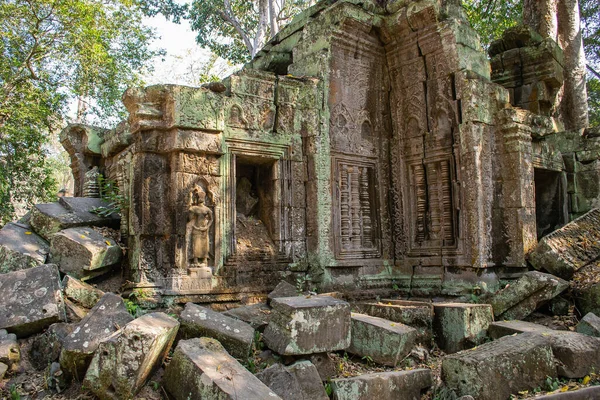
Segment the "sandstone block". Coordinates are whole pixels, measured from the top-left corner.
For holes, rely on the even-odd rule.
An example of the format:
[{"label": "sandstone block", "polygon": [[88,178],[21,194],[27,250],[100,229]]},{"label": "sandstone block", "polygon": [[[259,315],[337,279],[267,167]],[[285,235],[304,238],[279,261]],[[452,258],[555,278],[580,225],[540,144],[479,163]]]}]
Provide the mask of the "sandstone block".
[{"label": "sandstone block", "polygon": [[275,364],[258,373],[256,377],[280,397],[284,399],[312,400],[314,399],[327,400],[328,397],[322,384],[321,379],[315,366],[309,361],[300,361],[286,367],[281,364]]},{"label": "sandstone block", "polygon": [[504,336],[528,332],[540,334],[549,338],[554,356],[558,362],[558,375],[569,378],[581,378],[592,371],[600,369],[600,338],[593,337],[574,332],[553,330],[542,325],[521,321],[504,321],[491,324],[488,331],[491,338],[496,339]]},{"label": "sandstone block", "polygon": [[417,334],[416,330],[404,324],[362,314],[352,313],[351,342],[348,352],[362,356],[366,356],[378,363],[391,366],[395,366],[410,353],[415,342]]},{"label": "sandstone block", "polygon": [[549,338],[533,333],[525,333],[520,335],[504,337],[498,340],[481,345],[474,349],[464,351],[445,357],[442,362],[442,378],[446,385],[456,391],[458,395],[472,395],[475,399],[496,400],[505,400],[512,394],[525,390],[532,390],[543,385],[548,376],[553,378],[557,376],[550,342]]},{"label": "sandstone block", "polygon": [[4,329],[21,337],[27,336],[40,331],[55,322],[64,321],[66,317],[60,289],[59,271],[56,265],[49,264],[24,270],[16,271],[0,275],[0,329]]},{"label": "sandstone block", "polygon": [[121,297],[111,293],[106,293],[84,318],[78,323],[70,334],[63,339],[63,347],[60,356],[60,364],[62,369],[68,376],[80,380],[84,377],[87,368],[96,350],[101,342],[105,340],[133,319],[127,310]]},{"label": "sandstone block", "polygon": [[85,308],[90,309],[97,303],[104,294],[104,292],[96,288],[69,275],[66,274],[62,282],[64,296],[75,303]]},{"label": "sandstone block", "polygon": [[61,272],[80,278],[87,278],[95,276],[108,271],[108,267],[112,266],[120,261],[122,256],[122,250],[113,239],[107,238],[89,227],[79,227],[66,229],[54,234],[51,240],[51,257],[52,261],[58,264]]},{"label": "sandstone block", "polygon": [[333,359],[329,355],[328,353],[317,353],[317,354],[308,355],[308,359],[316,368],[322,381],[326,381],[330,379],[338,373],[336,365]]},{"label": "sandstone block", "polygon": [[7,223],[0,231],[0,273],[5,273],[21,269],[25,269],[41,265],[45,263],[49,252],[49,245],[45,240],[33,232],[29,226],[17,223]]},{"label": "sandstone block", "polygon": [[568,287],[568,283],[562,279],[549,274],[533,271],[526,273],[520,278],[494,295],[490,302],[495,316],[504,319],[523,319],[549,300],[557,296]]},{"label": "sandstone block", "polygon": [[39,335],[35,336],[31,343],[31,346],[29,352],[29,359],[32,365],[38,370],[43,370],[56,361],[58,361],[62,348],[63,341],[72,332],[75,327],[73,324],[63,323],[54,323],[46,331]]},{"label": "sandstone block", "polygon": [[187,303],[180,317],[181,324],[180,333],[180,337],[187,339],[198,337],[211,337],[219,341],[223,346],[232,356],[245,360],[251,352],[253,343],[255,330],[248,324],[239,320],[197,305],[192,303]]},{"label": "sandstone block", "polygon": [[52,235],[64,229],[83,226],[109,226],[118,228],[120,218],[118,215],[112,214],[106,218],[90,212],[95,208],[108,206],[107,202],[97,198],[61,197],[59,202],[42,204],[36,204],[31,211],[31,218],[30,222],[35,232],[47,240],[51,239]]},{"label": "sandstone block", "polygon": [[576,331],[583,334],[596,337],[600,337],[600,317],[599,317],[592,313],[587,313],[582,319],[576,326]]},{"label": "sandstone block", "polygon": [[238,307],[224,312],[223,314],[228,316],[248,323],[253,328],[262,332],[268,324],[271,317],[271,308],[265,304],[260,303],[258,304],[250,305]]},{"label": "sandstone block", "polygon": [[452,353],[469,348],[482,343],[486,336],[488,327],[493,320],[493,314],[492,307],[487,304],[444,303],[434,304],[434,318],[433,327],[439,347],[448,353]]},{"label": "sandstone block", "polygon": [[416,400],[421,399],[421,392],[428,389],[432,384],[432,375],[430,370],[426,369],[417,369],[408,371],[398,371],[367,374],[351,378],[335,379],[330,382],[333,390],[333,399],[338,400],[393,400],[397,399]]},{"label": "sandstone block", "polygon": [[18,344],[16,334],[8,333],[5,329],[0,329],[0,362],[10,366],[17,364],[21,358],[20,348]]},{"label": "sandstone block", "polygon": [[431,339],[433,319],[433,305],[430,303],[414,301],[394,300],[383,300],[379,303],[357,303],[352,305],[358,312],[377,317],[404,324],[417,329],[417,342],[428,343]]},{"label": "sandstone block", "polygon": [[[595,283],[593,284],[579,287],[574,290],[574,296],[577,309],[583,314],[592,313],[600,316],[600,283]],[[586,269],[590,267],[585,267]]]},{"label": "sandstone block", "polygon": [[8,365],[4,364],[5,363],[0,362],[0,379],[3,379],[5,375],[8,370]]},{"label": "sandstone block", "polygon": [[291,284],[285,281],[280,281],[277,285],[268,295],[269,302],[276,298],[287,297],[291,297],[298,296],[298,293],[295,287]]},{"label": "sandstone block", "polygon": [[530,263],[537,269],[544,269],[555,275],[565,279],[570,279],[575,272],[600,256],[600,209],[594,209],[541,239],[535,249],[529,256]]},{"label": "sandstone block", "polygon": [[200,399],[214,400],[221,399],[244,400],[281,399],[277,395],[227,353],[223,347],[217,340],[209,338],[196,338],[188,340],[179,341],[172,358],[165,371],[163,379],[166,389],[175,400]]},{"label": "sandstone block", "polygon": [[268,347],[277,352],[284,355],[296,355],[318,353],[346,349],[350,344],[351,321],[350,304],[327,296],[297,296],[273,299],[271,303],[273,310],[272,318],[263,335],[264,340]]},{"label": "sandstone block", "polygon": [[85,376],[84,385],[102,400],[109,399],[128,399],[133,398],[160,364],[168,353],[176,336],[179,324],[176,320],[161,312],[156,312],[145,315],[130,322],[100,344],[92,360]]}]

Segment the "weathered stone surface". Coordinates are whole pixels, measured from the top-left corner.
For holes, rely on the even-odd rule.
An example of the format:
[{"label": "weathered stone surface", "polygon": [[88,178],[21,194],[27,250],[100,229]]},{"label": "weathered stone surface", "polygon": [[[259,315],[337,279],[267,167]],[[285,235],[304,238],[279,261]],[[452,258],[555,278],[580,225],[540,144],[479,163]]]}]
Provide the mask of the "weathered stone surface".
[{"label": "weathered stone surface", "polygon": [[395,366],[410,353],[415,342],[417,334],[416,330],[404,324],[362,314],[352,313],[351,342],[350,346],[346,351],[361,356],[368,356],[374,361],[378,363],[391,366]]},{"label": "weathered stone surface", "polygon": [[505,400],[511,395],[523,390],[532,390],[543,385],[547,377],[555,378],[557,374],[549,338],[533,333],[525,333],[514,336],[507,336],[492,342],[483,344],[475,349],[464,351],[445,357],[442,362],[442,379],[448,387],[455,390],[459,396],[464,395],[472,395],[475,399],[496,400]]},{"label": "weathered stone surface", "polygon": [[592,371],[600,369],[600,338],[593,337],[574,332],[553,330],[542,325],[521,321],[504,321],[491,324],[488,331],[490,336],[495,339],[505,336],[527,332],[540,334],[550,339],[552,349],[554,356],[558,361],[558,375],[570,378],[581,378]]},{"label": "weathered stone surface", "polygon": [[600,209],[594,209],[541,239],[537,247],[529,256],[529,260],[536,269],[544,269],[555,275],[565,279],[570,279],[575,272],[600,256]]},{"label": "weathered stone surface", "polygon": [[172,358],[165,371],[163,381],[166,389],[175,400],[200,399],[230,399],[234,400],[257,399],[281,399],[277,395],[227,353],[217,340],[209,338],[197,338],[179,341]]},{"label": "weathered stone surface", "polygon": [[600,317],[599,317],[592,313],[588,313],[579,322],[576,327],[576,331],[583,334],[596,337],[600,337]]},{"label": "weathered stone surface", "polygon": [[70,334],[64,338],[60,359],[61,368],[69,377],[73,377],[78,380],[82,379],[91,360],[100,343],[105,340],[128,323],[134,319],[128,312],[121,297],[111,293],[106,293],[83,319],[78,323]]},{"label": "weathered stone surface", "polygon": [[248,324],[238,319],[232,318],[204,307],[191,303],[187,303],[180,317],[181,324],[180,331],[180,337],[186,339],[198,337],[211,337],[218,340],[223,346],[232,356],[245,360],[251,352],[253,343],[255,330]]},{"label": "weathered stone surface", "polygon": [[432,303],[414,301],[394,300],[384,300],[378,303],[356,303],[352,305],[358,312],[377,317],[404,324],[417,329],[417,342],[427,343],[431,340],[432,334],[432,328],[434,311]]},{"label": "weathered stone surface", "polygon": [[0,329],[0,362],[5,364],[9,366],[16,364],[20,361],[21,357],[20,348],[18,344],[16,335],[9,333],[4,329]]},{"label": "weathered stone surface", "polygon": [[600,398],[600,386],[593,386],[591,387],[583,388],[571,391],[552,394],[536,397],[536,400],[596,400]]},{"label": "weathered stone surface", "polygon": [[562,279],[552,275],[535,271],[531,271],[526,273],[520,278],[503,289],[494,295],[490,301],[495,316],[504,319],[523,319],[549,300],[557,296],[568,287],[568,283]]},{"label": "weathered stone surface", "polygon": [[265,329],[269,322],[271,317],[271,308],[262,302],[258,304],[250,305],[234,308],[223,313],[225,315],[238,319],[247,323],[255,329],[262,332]]},{"label": "weathered stone surface", "polygon": [[300,361],[286,367],[281,364],[275,364],[260,372],[255,376],[280,397],[284,399],[313,400],[311,399],[327,400],[328,397],[322,384],[321,379],[315,366],[309,361]]},{"label": "weathered stone surface", "polygon": [[175,339],[179,325],[178,321],[161,312],[156,312],[145,315],[130,322],[100,344],[92,360],[85,376],[84,385],[102,400],[109,399],[126,399],[133,398],[146,382],[168,353]]},{"label": "weathered stone surface", "polygon": [[59,265],[61,272],[80,278],[87,278],[95,276],[103,272],[108,272],[108,267],[117,263],[121,260],[122,254],[122,250],[113,239],[105,237],[90,227],[79,227],[62,230],[53,235],[51,241],[51,257],[52,261]]},{"label": "weathered stone surface", "polygon": [[3,379],[5,375],[8,370],[9,366],[1,362],[0,363],[0,379]]},{"label": "weathered stone surface", "polygon": [[285,281],[280,281],[277,285],[268,295],[269,302],[275,298],[288,297],[293,297],[299,294],[296,289],[293,285]]},{"label": "weathered stone surface", "polygon": [[483,342],[487,334],[487,330],[490,323],[493,322],[493,313],[491,305],[485,304],[449,303],[434,303],[434,314],[435,312],[433,327],[437,343],[439,347],[449,354],[472,347]]},{"label": "weathered stone surface", "polygon": [[308,297],[298,296],[273,299],[271,303],[274,311],[271,320],[265,330],[263,338],[268,347],[281,354],[288,355],[298,355],[340,350],[347,348],[350,344],[351,321],[350,304],[327,296],[314,296]]},{"label": "weathered stone surface", "polygon": [[421,398],[421,392],[428,389],[432,384],[432,375],[430,370],[426,369],[418,369],[407,371],[400,371],[366,374],[351,378],[335,379],[330,382],[333,390],[333,398],[336,400],[392,400],[396,399],[417,400]]},{"label": "weathered stone surface", "polygon": [[0,275],[0,329],[4,328],[20,337],[26,336],[40,331],[51,324],[66,319],[60,288],[59,273],[56,265],[49,264],[41,266],[12,272]]},{"label": "weathered stone surface", "polygon": [[75,303],[80,305],[85,308],[90,309],[96,305],[96,304],[105,293],[101,290],[96,288],[69,275],[65,275],[62,282],[63,292],[64,296]]},{"label": "weathered stone surface", "polygon": [[0,273],[4,273],[12,271],[34,267],[45,263],[49,252],[49,246],[47,242],[39,236],[27,225],[16,223],[7,223],[0,231]]},{"label": "weathered stone surface", "polygon": [[73,330],[75,326],[74,324],[60,323],[54,323],[46,331],[39,335],[35,336],[32,341],[29,353],[29,359],[33,366],[38,370],[43,370],[56,361],[58,361],[64,340]]},{"label": "weathered stone surface", "polygon": [[326,381],[330,379],[338,373],[337,367],[334,361],[330,356],[329,353],[318,353],[316,354],[309,355],[308,360],[316,367],[320,377],[322,381]]},{"label": "weathered stone surface", "polygon": [[59,202],[42,204],[36,204],[31,211],[31,218],[30,222],[35,232],[42,236],[45,240],[50,240],[53,235],[61,230],[71,228],[83,226],[105,226],[118,227],[119,221],[118,215],[112,214],[106,218],[90,212],[92,209],[100,207],[107,207],[109,203],[97,198],[71,197],[61,197]]}]

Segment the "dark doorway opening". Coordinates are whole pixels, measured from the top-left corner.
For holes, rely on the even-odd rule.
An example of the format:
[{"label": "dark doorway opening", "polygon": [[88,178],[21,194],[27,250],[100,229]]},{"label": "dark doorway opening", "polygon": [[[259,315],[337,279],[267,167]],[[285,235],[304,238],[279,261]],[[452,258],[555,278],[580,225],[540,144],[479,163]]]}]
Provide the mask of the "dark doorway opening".
[{"label": "dark doorway opening", "polygon": [[537,240],[559,228],[568,222],[566,202],[566,187],[562,172],[534,168],[536,218]]}]

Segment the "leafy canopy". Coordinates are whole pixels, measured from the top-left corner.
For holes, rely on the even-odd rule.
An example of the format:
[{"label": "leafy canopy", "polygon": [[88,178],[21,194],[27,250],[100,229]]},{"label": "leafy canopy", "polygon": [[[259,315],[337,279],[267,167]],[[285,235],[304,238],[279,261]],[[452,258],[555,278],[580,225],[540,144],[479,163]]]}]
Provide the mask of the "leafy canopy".
[{"label": "leafy canopy", "polygon": [[[87,104],[86,112],[94,114],[107,124],[124,115],[120,99],[127,86],[140,84],[140,72],[159,51],[151,50],[149,44],[155,37],[154,32],[142,24],[143,4],[147,13],[158,12],[160,3],[143,3],[137,0],[3,0],[0,4],[0,223],[11,219],[17,205],[27,206],[35,201],[49,199],[56,191],[46,158],[48,141],[66,121],[68,103],[76,97]],[[172,16],[178,11],[172,9]]]}]

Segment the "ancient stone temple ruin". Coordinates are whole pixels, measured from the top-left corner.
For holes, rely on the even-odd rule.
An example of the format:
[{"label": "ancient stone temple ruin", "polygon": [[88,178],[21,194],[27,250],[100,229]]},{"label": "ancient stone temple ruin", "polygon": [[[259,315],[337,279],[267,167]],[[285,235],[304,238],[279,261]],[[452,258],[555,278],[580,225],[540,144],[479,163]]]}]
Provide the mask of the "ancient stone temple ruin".
[{"label": "ancient stone temple ruin", "polygon": [[598,205],[600,176],[598,139],[584,136],[584,126],[565,126],[560,109],[564,72],[563,50],[553,41],[525,28],[512,29],[485,52],[459,5],[452,2],[400,1],[381,6],[376,2],[322,1],[295,18],[248,65],[222,82],[197,88],[169,85],[129,89],[122,98],[130,117],[111,131],[75,124],[63,131],[62,140],[71,157],[78,197],[86,190],[86,172],[95,167],[108,179],[115,180],[127,203],[121,212],[121,229],[128,246],[127,276],[131,288],[146,288],[157,296],[173,296],[190,301],[237,301],[266,293],[282,279],[306,282],[310,289],[366,292],[393,290],[413,296],[455,296],[498,289],[498,279],[519,277],[526,269],[527,256],[539,238]]}]

